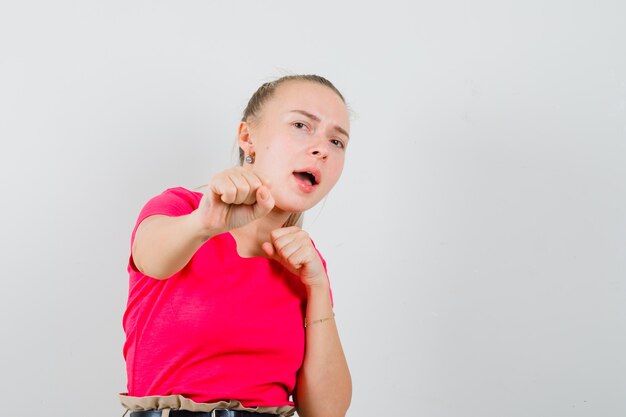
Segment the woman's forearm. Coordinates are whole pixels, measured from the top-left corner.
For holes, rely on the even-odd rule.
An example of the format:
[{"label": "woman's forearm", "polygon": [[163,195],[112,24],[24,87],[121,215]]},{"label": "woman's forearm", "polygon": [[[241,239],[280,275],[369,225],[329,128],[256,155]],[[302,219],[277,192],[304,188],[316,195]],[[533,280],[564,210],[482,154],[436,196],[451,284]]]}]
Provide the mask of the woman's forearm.
[{"label": "woman's forearm", "polygon": [[132,254],[135,265],[144,275],[159,279],[166,279],[178,272],[185,266],[200,247],[212,235],[207,231],[202,229],[193,212],[187,215],[175,217],[160,215],[151,216],[142,221],[136,233],[132,249]]},{"label": "woman's forearm", "polygon": [[[304,361],[297,380],[295,398],[298,414],[302,417],[344,417],[351,401],[352,389],[351,378],[345,356],[341,344],[335,320],[327,320],[322,322],[314,323],[306,327],[306,340]],[[332,317],[333,313],[328,285],[308,288],[308,298],[306,316],[308,322]]]}]

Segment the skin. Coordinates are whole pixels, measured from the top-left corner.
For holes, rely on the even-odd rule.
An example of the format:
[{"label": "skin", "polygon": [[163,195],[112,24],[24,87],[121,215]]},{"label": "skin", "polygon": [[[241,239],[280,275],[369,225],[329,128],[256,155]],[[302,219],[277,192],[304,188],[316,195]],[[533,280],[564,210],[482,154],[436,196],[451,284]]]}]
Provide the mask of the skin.
[{"label": "skin", "polygon": [[[247,155],[254,155],[255,163],[229,169],[215,175],[207,186],[198,208],[187,216],[172,217],[157,215],[146,218],[138,227],[132,250],[135,265],[145,274],[158,279],[166,279],[184,267],[201,245],[213,236],[229,231],[235,239],[240,256],[264,256],[279,262],[300,279],[307,289],[307,320],[312,321],[333,316],[328,280],[322,262],[307,233],[299,227],[282,227],[290,214],[304,211],[314,206],[333,188],[342,173],[349,131],[349,116],[344,102],[328,87],[310,81],[289,81],[280,85],[253,120],[240,123],[238,131],[239,145]],[[303,417],[324,417],[345,416],[351,400],[351,379],[334,319],[307,326],[304,362],[298,374],[294,398],[299,415]],[[321,182],[308,193],[299,186],[292,172],[311,168],[318,171]]]},{"label": "skin", "polygon": [[[286,212],[303,212],[319,202],[334,186],[340,177],[344,164],[346,148],[349,140],[347,135],[335,129],[341,129],[347,133],[349,128],[348,112],[344,103],[330,88],[311,82],[295,82],[291,81],[279,86],[274,96],[263,107],[260,114],[250,122],[241,122],[239,128],[239,144],[246,154],[255,156],[254,164],[244,164],[244,168],[256,173],[271,183],[277,208]],[[306,167],[315,167],[321,170],[321,183],[312,194],[298,192],[297,186],[292,178],[292,171]],[[320,120],[315,120],[299,112],[301,110]]]}]

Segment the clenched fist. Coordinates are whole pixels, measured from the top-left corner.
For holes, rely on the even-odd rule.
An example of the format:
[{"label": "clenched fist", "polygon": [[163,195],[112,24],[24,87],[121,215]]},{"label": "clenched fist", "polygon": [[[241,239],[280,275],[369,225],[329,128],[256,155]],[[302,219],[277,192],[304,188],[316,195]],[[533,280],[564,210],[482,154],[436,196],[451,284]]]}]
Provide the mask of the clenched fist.
[{"label": "clenched fist", "polygon": [[277,260],[279,262],[292,273],[300,277],[303,284],[308,287],[328,284],[324,267],[320,257],[311,240],[307,232],[296,226],[279,228],[271,232],[271,242],[266,242],[261,246],[269,258]]},{"label": "clenched fist", "polygon": [[259,176],[253,172],[240,167],[234,167],[216,174],[210,181],[207,189],[198,206],[197,213],[204,228],[212,231],[214,235],[238,228],[266,215],[271,211],[275,204],[269,188],[269,184]]}]

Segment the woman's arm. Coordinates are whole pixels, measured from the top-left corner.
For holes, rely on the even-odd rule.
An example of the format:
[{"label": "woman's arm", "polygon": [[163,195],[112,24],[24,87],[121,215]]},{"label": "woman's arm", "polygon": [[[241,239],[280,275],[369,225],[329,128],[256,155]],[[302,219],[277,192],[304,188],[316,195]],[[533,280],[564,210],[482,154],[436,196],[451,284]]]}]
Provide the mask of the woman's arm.
[{"label": "woman's arm", "polygon": [[154,215],[143,220],[137,229],[131,250],[135,265],[143,274],[159,279],[166,279],[182,269],[190,260],[203,243],[213,236],[244,225],[269,213],[274,206],[274,201],[264,180],[255,174],[240,167],[235,167],[224,171],[213,177],[196,210],[187,215],[173,217],[162,215]]},{"label": "woman's arm", "polygon": [[[351,377],[341,344],[335,321],[334,319],[307,325],[304,362],[297,379],[295,397],[298,414],[302,417],[344,417],[350,404],[352,392]],[[308,286],[308,299],[306,316],[308,322],[334,316],[330,299],[329,285]]]},{"label": "woman's arm", "polygon": [[[334,319],[306,325],[305,354],[302,366],[298,374],[294,396],[294,401],[300,417],[344,417],[350,404],[352,391],[351,378]],[[307,290],[307,302],[306,317],[308,323],[327,318],[333,317],[329,282],[320,257],[307,233],[298,227],[294,226],[274,230],[271,234],[271,241],[261,245],[268,256],[280,262],[290,271],[299,277]]]},{"label": "woman's arm", "polygon": [[142,221],[137,230],[131,251],[134,263],[138,270],[148,276],[159,279],[166,279],[173,275],[184,267],[203,243],[213,235],[210,230],[203,230],[197,218],[197,210],[189,214],[177,217],[173,217],[162,215],[156,215],[148,217]]}]

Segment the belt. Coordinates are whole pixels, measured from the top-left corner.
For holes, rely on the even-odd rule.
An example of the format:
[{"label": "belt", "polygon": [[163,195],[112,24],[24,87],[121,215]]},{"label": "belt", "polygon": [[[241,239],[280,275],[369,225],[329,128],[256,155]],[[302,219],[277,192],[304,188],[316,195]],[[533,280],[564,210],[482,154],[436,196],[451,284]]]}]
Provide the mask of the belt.
[{"label": "belt", "polygon": [[[210,412],[196,412],[184,410],[170,410],[169,415],[171,417],[278,417],[274,414],[260,413],[240,410],[215,409]],[[161,417],[162,413],[162,410],[145,410],[143,411],[135,411],[131,412],[130,417]]]}]

